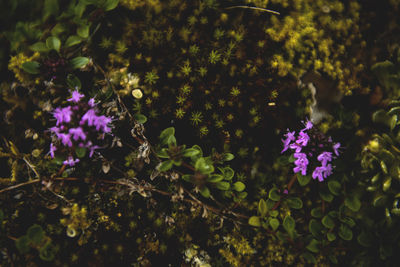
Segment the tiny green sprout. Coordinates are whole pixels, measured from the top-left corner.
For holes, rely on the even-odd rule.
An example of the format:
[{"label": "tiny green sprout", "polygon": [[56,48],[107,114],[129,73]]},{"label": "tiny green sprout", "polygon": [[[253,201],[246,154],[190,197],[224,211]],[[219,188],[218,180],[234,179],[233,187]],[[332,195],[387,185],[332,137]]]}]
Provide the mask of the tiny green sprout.
[{"label": "tiny green sprout", "polygon": [[200,18],[200,23],[203,25],[208,23],[208,18],[204,16]]},{"label": "tiny green sprout", "polygon": [[158,74],[157,76],[157,71],[155,70],[151,70],[153,71],[147,72],[146,73],[144,81],[149,84],[152,85],[156,83],[159,78]]},{"label": "tiny green sprout", "polygon": [[209,57],[209,61],[211,64],[215,64],[221,60],[221,55],[218,51],[214,50],[213,49],[210,53]]},{"label": "tiny green sprout", "polygon": [[225,124],[223,120],[221,119],[217,119],[215,122],[216,129],[217,128],[223,128]]},{"label": "tiny green sprout", "polygon": [[249,152],[248,153],[248,148],[246,147],[241,147],[237,153],[239,157],[243,158],[247,157],[247,156]]},{"label": "tiny green sprout", "polygon": [[250,109],[249,114],[253,116],[257,115],[257,108],[254,107]]},{"label": "tiny green sprout", "polygon": [[218,104],[220,107],[224,107],[226,104],[226,100],[222,99],[220,99],[218,100]]},{"label": "tiny green sprout", "polygon": [[188,19],[188,24],[192,26],[196,24],[197,20],[197,18],[196,17],[192,15],[192,17],[191,15]]},{"label": "tiny green sprout", "polygon": [[196,45],[191,45],[189,48],[189,53],[192,55],[196,55],[200,50],[200,48]]},{"label": "tiny green sprout", "polygon": [[205,110],[211,110],[212,108],[212,103],[211,103],[207,101],[204,106]]},{"label": "tiny green sprout", "polygon": [[176,109],[175,113],[175,117],[178,119],[182,119],[184,116],[186,112],[181,108],[177,108],[179,109]]},{"label": "tiny green sprout", "polygon": [[232,87],[231,92],[230,90],[230,95],[234,97],[237,97],[240,93],[240,89],[237,87]]},{"label": "tiny green sprout", "polygon": [[187,60],[183,66],[182,65],[180,69],[183,75],[185,76],[189,76],[192,70],[190,66],[190,62],[188,61]]},{"label": "tiny green sprout", "polygon": [[123,54],[128,48],[127,48],[125,43],[122,41],[118,41],[117,40],[115,49],[119,54]]},{"label": "tiny green sprout", "polygon": [[204,67],[200,67],[198,70],[200,76],[203,77],[207,74],[207,69]]},{"label": "tiny green sprout", "polygon": [[179,96],[177,96],[176,104],[177,103],[179,105],[183,105],[185,103],[186,99],[186,97],[181,95]]},{"label": "tiny green sprout", "polygon": [[202,112],[198,111],[193,111],[195,112],[192,112],[190,119],[191,120],[193,125],[196,126],[200,123],[201,123],[203,119],[203,115]]},{"label": "tiny green sprout", "polygon": [[106,49],[110,48],[112,46],[113,42],[111,38],[108,38],[103,36],[100,44],[99,45],[101,48]]},{"label": "tiny green sprout", "polygon": [[152,118],[157,118],[159,114],[158,113],[156,109],[151,109],[149,112],[149,117]]},{"label": "tiny green sprout", "polygon": [[242,138],[243,134],[243,130],[241,129],[237,129],[235,132],[235,136],[239,138]]},{"label": "tiny green sprout", "polygon": [[207,135],[209,131],[207,127],[208,126],[202,126],[199,130],[200,137],[203,137]]},{"label": "tiny green sprout", "polygon": [[192,89],[188,84],[183,85],[180,89],[181,93],[184,95],[186,95],[190,94],[190,93]]},{"label": "tiny green sprout", "polygon": [[214,32],[214,37],[216,40],[220,40],[222,37],[223,39],[223,37],[225,33],[225,31],[219,28],[217,28]]}]

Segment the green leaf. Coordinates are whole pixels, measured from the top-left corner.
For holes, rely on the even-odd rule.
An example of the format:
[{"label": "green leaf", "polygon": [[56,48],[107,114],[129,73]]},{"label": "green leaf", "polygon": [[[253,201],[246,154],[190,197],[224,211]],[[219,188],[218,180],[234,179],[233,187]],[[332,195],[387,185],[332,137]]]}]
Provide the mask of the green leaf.
[{"label": "green leaf", "polygon": [[84,1],[80,1],[75,7],[74,9],[74,13],[77,18],[81,18],[86,8],[87,3],[84,3]]},{"label": "green leaf", "polygon": [[222,172],[225,180],[230,180],[232,179],[234,175],[234,171],[233,169],[229,167],[225,167]]},{"label": "green leaf", "polygon": [[278,201],[280,200],[280,196],[278,192],[277,188],[272,188],[269,192],[269,199],[273,200],[274,201]]},{"label": "green leaf", "polygon": [[84,147],[77,147],[75,150],[75,154],[76,154],[78,158],[82,158],[85,157],[87,149]]},{"label": "green leaf", "polygon": [[359,236],[358,234],[357,240],[359,244],[365,247],[371,247],[373,243],[373,237],[368,233],[364,231],[363,230],[360,234]]},{"label": "green leaf", "polygon": [[340,192],[341,186],[339,182],[333,180],[328,182],[328,187],[331,193],[337,196],[341,193]]},{"label": "green leaf", "polygon": [[210,191],[208,187],[207,186],[203,186],[200,190],[201,195],[206,198],[209,198],[210,196]]},{"label": "green leaf", "polygon": [[356,223],[355,222],[352,218],[348,217],[343,217],[345,218],[340,218],[340,221],[347,224],[348,226],[353,227],[354,227]]},{"label": "green leaf", "polygon": [[214,166],[212,164],[208,164],[205,159],[206,158],[202,157],[198,159],[195,164],[195,169],[203,174],[209,174],[213,172],[214,170]]},{"label": "green leaf", "polygon": [[320,252],[319,251],[319,242],[317,240],[313,239],[312,239],[308,245],[306,247],[308,250],[314,253]]},{"label": "green leaf", "polygon": [[59,52],[61,44],[61,42],[57,37],[51,36],[46,39],[46,45],[50,50],[53,49],[57,51],[58,52]]},{"label": "green leaf", "polygon": [[189,149],[185,149],[182,155],[184,156],[182,157],[192,157],[197,155],[200,154],[199,150],[198,150],[194,148],[187,148]]},{"label": "green leaf", "polygon": [[336,235],[334,233],[330,232],[329,233],[328,231],[327,236],[328,241],[332,242],[333,241],[336,239]]},{"label": "green leaf", "polygon": [[70,64],[73,69],[77,69],[83,67],[87,64],[89,63],[89,58],[85,57],[76,57],[72,59],[71,59],[69,63],[70,63]]},{"label": "green leaf", "polygon": [[139,123],[143,124],[147,121],[147,117],[146,116],[142,114],[136,113],[137,114],[133,114],[135,115],[133,116],[135,120]]},{"label": "green leaf", "polygon": [[312,175],[308,175],[304,176],[300,174],[297,174],[297,179],[300,185],[303,186],[307,185],[311,180],[312,177],[310,176]]},{"label": "green leaf", "polygon": [[303,203],[301,199],[297,197],[289,197],[286,201],[289,206],[290,207],[294,209],[301,209],[303,207]]},{"label": "green leaf", "polygon": [[249,222],[248,220],[249,225],[257,227],[260,227],[261,226],[261,222],[260,217],[256,216],[252,216],[249,218]]},{"label": "green leaf", "polygon": [[329,260],[334,264],[338,264],[338,261],[336,256],[334,255],[328,255]]},{"label": "green leaf", "polygon": [[46,0],[44,1],[43,12],[42,21],[46,21],[47,18],[52,15],[55,17],[57,17],[59,11],[59,7],[58,0]]},{"label": "green leaf", "polygon": [[339,229],[339,236],[344,240],[349,241],[353,238],[353,234],[352,231],[347,225],[341,224],[340,228]]},{"label": "green leaf", "polygon": [[240,192],[244,190],[246,186],[241,182],[239,181],[235,182],[233,185],[233,189],[237,191],[238,192]]},{"label": "green leaf", "polygon": [[77,35],[83,38],[87,38],[89,35],[89,25],[87,24],[82,24],[84,25],[80,25],[77,29]]},{"label": "green leaf", "polygon": [[311,211],[311,215],[316,218],[321,218],[323,216],[322,211],[323,210],[319,207],[315,208],[314,207]]},{"label": "green leaf", "polygon": [[360,207],[361,207],[361,203],[357,196],[353,195],[350,195],[345,198],[345,202],[344,202],[346,207],[347,207],[351,210],[355,212],[359,211]]},{"label": "green leaf", "polygon": [[230,153],[224,153],[223,156],[223,161],[230,161],[234,159],[234,155]]},{"label": "green leaf", "polygon": [[267,205],[265,200],[264,199],[260,199],[259,203],[258,204],[258,211],[261,217],[265,217],[268,211]]},{"label": "green leaf", "polygon": [[208,182],[212,183],[216,183],[221,181],[225,178],[221,175],[219,174],[211,174],[207,180]]},{"label": "green leaf", "polygon": [[45,261],[50,261],[54,260],[56,252],[55,247],[50,243],[52,242],[48,242],[47,244],[40,248],[39,253],[40,258]]},{"label": "green leaf", "polygon": [[387,201],[387,196],[383,195],[378,195],[373,199],[372,203],[374,207],[384,206],[384,205]]},{"label": "green leaf", "polygon": [[216,187],[221,190],[225,191],[229,190],[230,186],[231,185],[227,182],[223,181],[216,183]]},{"label": "green leaf", "polygon": [[320,189],[319,194],[321,198],[325,201],[330,202],[332,201],[334,197],[329,191],[327,188],[324,187]]},{"label": "green leaf", "polygon": [[37,52],[35,51],[40,52],[45,52],[49,51],[49,50],[45,43],[43,42],[38,42],[30,46],[30,48],[31,50]]},{"label": "green leaf", "polygon": [[308,252],[304,252],[304,253],[300,255],[305,259],[307,263],[312,264],[317,264],[317,262],[313,254]]},{"label": "green leaf", "polygon": [[79,78],[72,74],[68,74],[66,82],[68,87],[72,89],[81,89],[81,80],[80,82]]},{"label": "green leaf", "polygon": [[29,228],[27,231],[27,236],[28,238],[33,244],[38,245],[41,243],[45,235],[45,234],[41,226],[35,224],[30,227]]},{"label": "green leaf", "polygon": [[280,224],[279,220],[275,218],[271,218],[270,217],[269,224],[274,232],[275,231],[278,229],[278,228]]},{"label": "green leaf", "polygon": [[333,220],[329,215],[325,215],[322,219],[322,221],[321,221],[324,226],[329,229],[332,229],[335,225]]},{"label": "green leaf", "polygon": [[166,148],[165,148],[161,149],[161,150],[157,152],[157,156],[161,158],[169,158],[168,151],[167,153],[168,149]]},{"label": "green leaf", "polygon": [[284,218],[283,222],[283,226],[289,234],[291,232],[295,229],[295,220],[289,215],[288,215]]},{"label": "green leaf", "polygon": [[[273,217],[277,217],[279,214],[280,213],[276,210],[271,210],[269,213],[270,216]],[[269,209],[268,204],[267,205],[267,209]],[[265,203],[268,203],[268,199],[267,202]]]},{"label": "green leaf", "polygon": [[390,189],[392,181],[392,178],[391,177],[387,177],[384,181],[382,185],[382,188],[384,192],[386,192]]},{"label": "green leaf", "polygon": [[[174,127],[170,127],[165,129],[161,132],[161,133],[159,137],[162,143],[165,144],[169,137],[170,136],[175,134],[175,130]],[[165,140],[165,143],[163,143],[163,140]]]},{"label": "green leaf", "polygon": [[28,252],[29,252],[30,248],[30,244],[29,246],[30,241],[26,235],[25,235],[23,236],[22,236],[15,241],[16,246],[20,253],[24,254]]},{"label": "green leaf", "polygon": [[109,11],[114,9],[118,6],[119,0],[106,0],[103,6],[101,7],[105,10],[103,11]]},{"label": "green leaf", "polygon": [[392,131],[395,127],[397,123],[397,115],[393,115],[390,120],[390,128]]},{"label": "green leaf", "polygon": [[309,230],[314,237],[318,239],[321,239],[322,237],[322,233],[323,227],[317,220],[313,219],[311,219],[309,223]]},{"label": "green leaf", "polygon": [[82,38],[76,35],[73,35],[68,37],[65,43],[65,47],[70,47],[78,44],[82,42]]},{"label": "green leaf", "polygon": [[161,165],[159,165],[158,169],[160,172],[164,172],[170,170],[173,166],[173,162],[172,160],[168,160],[163,162],[162,161]]},{"label": "green leaf", "polygon": [[34,61],[30,61],[28,62],[24,62],[22,65],[22,69],[26,72],[32,74],[38,74],[40,73],[39,66],[40,68],[40,64],[38,62]]},{"label": "green leaf", "polygon": [[66,30],[66,26],[65,25],[61,23],[57,23],[52,29],[51,31],[51,35],[56,36],[58,36]]},{"label": "green leaf", "polygon": [[192,182],[192,175],[186,174],[182,176],[182,179],[188,182]]}]

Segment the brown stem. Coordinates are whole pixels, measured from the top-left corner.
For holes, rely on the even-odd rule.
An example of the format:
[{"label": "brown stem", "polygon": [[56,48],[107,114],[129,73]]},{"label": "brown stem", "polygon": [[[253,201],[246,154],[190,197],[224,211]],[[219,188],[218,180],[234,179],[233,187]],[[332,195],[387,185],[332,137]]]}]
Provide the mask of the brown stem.
[{"label": "brown stem", "polygon": [[195,171],[195,168],[192,166],[184,162],[182,162],[182,166],[183,166],[191,170],[191,171]]}]

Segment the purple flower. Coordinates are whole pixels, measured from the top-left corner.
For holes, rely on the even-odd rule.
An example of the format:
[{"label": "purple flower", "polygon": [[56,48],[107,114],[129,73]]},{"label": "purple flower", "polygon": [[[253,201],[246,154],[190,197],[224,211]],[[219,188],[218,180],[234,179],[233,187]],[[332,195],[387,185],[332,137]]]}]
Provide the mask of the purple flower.
[{"label": "purple flower", "polygon": [[78,103],[83,96],[84,98],[84,95],[79,93],[77,90],[76,90],[72,92],[72,97],[68,99],[67,100],[67,101],[71,101],[75,103]]},{"label": "purple flower", "polygon": [[62,123],[68,123],[71,121],[71,117],[72,113],[71,106],[67,106],[69,107],[61,108],[56,108],[53,114],[54,117],[57,121],[56,126],[60,125]]},{"label": "purple flower", "polygon": [[71,156],[69,156],[68,159],[63,162],[64,166],[65,165],[73,166],[81,160],[78,159],[73,160],[75,159]]},{"label": "purple flower", "polygon": [[290,143],[295,140],[294,134],[295,136],[295,131],[291,132],[290,133],[288,129],[288,131],[285,135],[286,137],[285,141],[283,138],[282,141],[284,143],[284,147],[282,151],[280,152],[282,153],[286,151],[289,147]]},{"label": "purple flower", "polygon": [[312,174],[312,178],[314,179],[319,178],[317,179],[321,182],[324,180],[323,175],[324,170],[325,172],[326,167],[320,166],[322,167],[316,167]]},{"label": "purple flower", "polygon": [[82,125],[86,122],[88,125],[89,126],[93,126],[95,121],[97,118],[96,114],[94,109],[89,109],[82,117],[80,123],[80,125]]},{"label": "purple flower", "polygon": [[72,147],[72,142],[70,138],[70,134],[60,133],[58,136],[64,146],[67,146]]},{"label": "purple flower", "polygon": [[338,143],[334,144],[333,147],[334,153],[337,155],[335,156],[339,156],[339,152],[338,149],[339,149],[341,145],[338,141]]},{"label": "purple flower", "polygon": [[318,155],[317,159],[321,162],[322,166],[326,166],[327,162],[330,162],[332,159],[332,154],[331,152],[327,152],[326,151],[322,152],[322,153]]},{"label": "purple flower", "polygon": [[330,164],[326,165],[328,166],[324,166],[316,167],[312,175],[313,179],[319,178],[317,179],[321,182],[326,178],[332,174],[332,165]]},{"label": "purple flower", "polygon": [[50,151],[49,152],[51,156],[51,158],[54,158],[54,151],[58,150],[57,149],[56,146],[53,145],[53,143],[50,143]]},{"label": "purple flower", "polygon": [[332,174],[332,166],[331,164],[327,164],[329,165],[325,166],[325,170],[323,176],[324,174],[324,178],[326,178]]},{"label": "purple flower", "polygon": [[93,108],[93,106],[94,108],[96,104],[94,98],[90,98],[89,102],[88,100],[88,105]]},{"label": "purple flower", "polygon": [[72,135],[74,140],[77,141],[80,137],[82,140],[86,140],[86,135],[81,127],[76,127],[78,128],[73,128],[69,129],[69,133]]},{"label": "purple flower", "polygon": [[111,130],[107,125],[111,122],[111,118],[107,117],[103,115],[97,117],[94,122],[94,126],[96,126],[96,130],[99,131],[100,129],[105,133],[111,132]]},{"label": "purple flower", "polygon": [[308,119],[305,125],[306,127],[300,131],[308,130],[312,128],[313,127],[313,123],[310,121]]},{"label": "purple flower", "polygon": [[305,146],[306,146],[310,138],[307,133],[305,133],[301,131],[299,134],[299,136],[297,140],[296,139],[296,143],[304,147]]},{"label": "purple flower", "polygon": [[92,157],[96,149],[101,148],[99,146],[95,145],[90,147],[89,148],[90,152],[89,153],[89,157]]},{"label": "purple flower", "polygon": [[294,153],[294,156],[297,160],[293,163],[295,163],[296,167],[293,168],[294,173],[300,172],[301,170],[302,175],[306,175],[307,167],[307,166],[309,162],[305,153]]}]

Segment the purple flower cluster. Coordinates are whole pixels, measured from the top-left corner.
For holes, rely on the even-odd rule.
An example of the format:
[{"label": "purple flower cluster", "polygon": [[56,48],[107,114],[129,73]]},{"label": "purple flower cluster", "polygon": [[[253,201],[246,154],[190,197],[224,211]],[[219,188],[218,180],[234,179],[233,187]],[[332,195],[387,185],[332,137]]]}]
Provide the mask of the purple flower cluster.
[{"label": "purple flower cluster", "polygon": [[326,136],[315,128],[311,121],[307,121],[305,124],[305,128],[300,131],[296,137],[295,131],[289,131],[284,135],[286,139],[282,139],[284,149],[280,152],[282,153],[290,149],[294,151],[293,155],[295,159],[294,163],[295,167],[293,169],[294,173],[300,172],[303,176],[307,175],[307,170],[312,169],[312,178],[317,179],[321,182],[332,174],[332,160],[338,156],[339,154],[340,143],[333,143],[331,138]]},{"label": "purple flower cluster", "polygon": [[64,165],[74,166],[80,159],[73,159],[72,153],[76,147],[89,149],[89,157],[92,157],[95,151],[101,147],[94,144],[96,140],[103,140],[106,134],[111,133],[111,127],[112,118],[102,115],[98,115],[98,112],[94,98],[92,98],[87,102],[81,100],[86,96],[75,90],[67,101],[72,103],[71,105],[64,107],[59,107],[53,110],[53,116],[56,121],[56,126],[49,128],[52,134],[53,140],[50,144],[50,149],[49,154],[53,159],[55,151],[60,150],[67,150],[69,153],[68,159],[63,162]]}]

